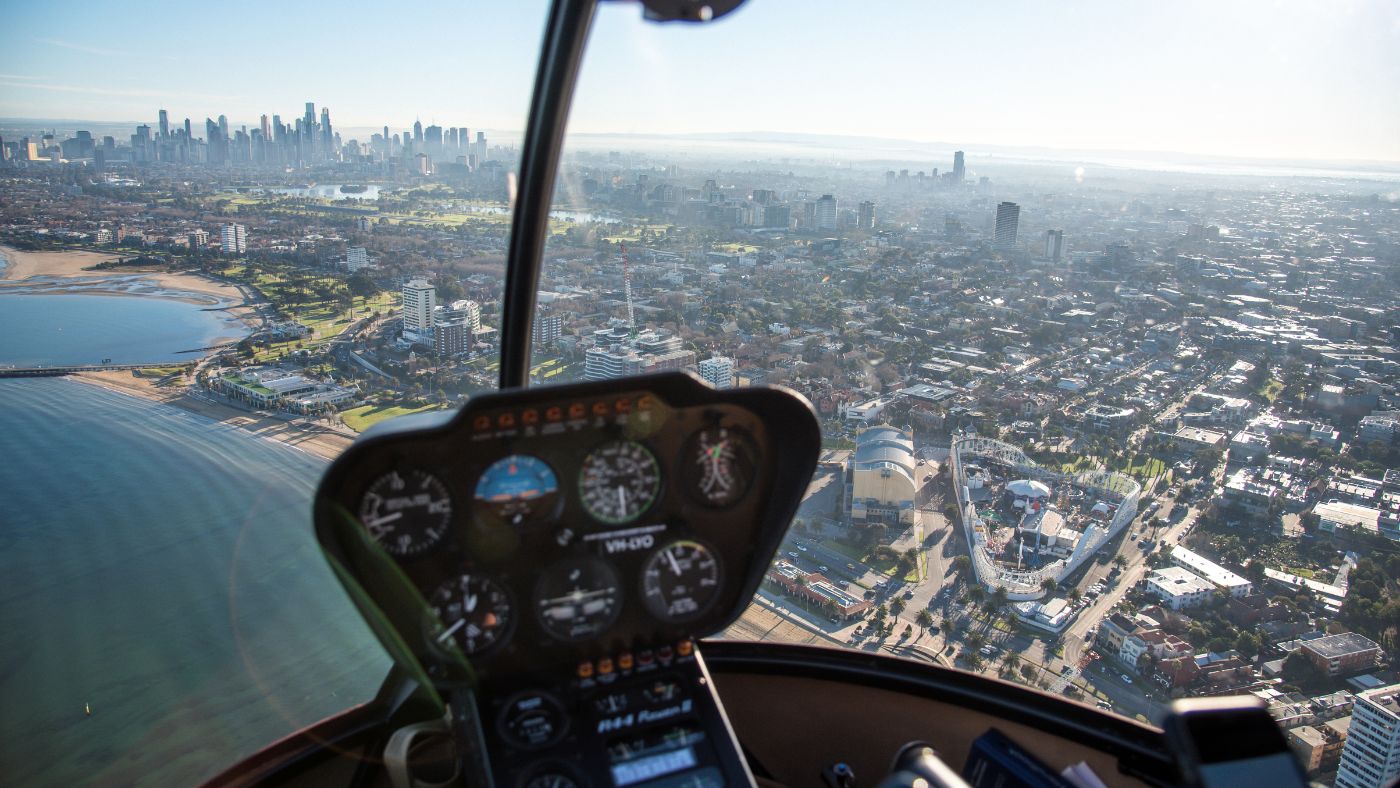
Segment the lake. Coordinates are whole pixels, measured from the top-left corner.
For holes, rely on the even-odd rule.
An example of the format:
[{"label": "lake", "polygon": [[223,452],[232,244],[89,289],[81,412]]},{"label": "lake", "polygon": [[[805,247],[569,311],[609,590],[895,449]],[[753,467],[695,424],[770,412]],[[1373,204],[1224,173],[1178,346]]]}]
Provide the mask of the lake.
[{"label": "lake", "polygon": [[335,200],[378,200],[381,190],[379,186],[360,184],[367,188],[362,192],[349,193],[340,191],[342,184],[326,184],[302,188],[279,188],[266,190],[273,193],[287,196],[310,197]]}]

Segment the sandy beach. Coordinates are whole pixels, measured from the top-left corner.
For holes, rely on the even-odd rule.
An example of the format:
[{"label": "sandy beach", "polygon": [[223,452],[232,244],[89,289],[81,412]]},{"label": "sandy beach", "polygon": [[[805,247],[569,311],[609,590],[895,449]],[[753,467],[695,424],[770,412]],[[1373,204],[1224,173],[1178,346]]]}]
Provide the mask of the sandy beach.
[{"label": "sandy beach", "polygon": [[328,460],[336,459],[353,440],[352,434],[343,426],[334,431],[324,422],[298,418],[291,420],[253,413],[221,403],[193,391],[181,382],[162,387],[156,385],[156,379],[135,377],[130,371],[80,372],[69,378],[131,396],[181,408],[227,425],[243,429],[260,437],[281,442]]},{"label": "sandy beach", "polygon": [[256,307],[238,286],[192,273],[173,273],[137,268],[90,270],[95,264],[116,259],[119,255],[109,253],[71,250],[53,251],[23,251],[0,245],[0,251],[9,263],[0,271],[0,292],[22,292],[26,294],[82,294],[168,298],[206,306],[224,306],[229,314],[254,329],[261,324]]}]

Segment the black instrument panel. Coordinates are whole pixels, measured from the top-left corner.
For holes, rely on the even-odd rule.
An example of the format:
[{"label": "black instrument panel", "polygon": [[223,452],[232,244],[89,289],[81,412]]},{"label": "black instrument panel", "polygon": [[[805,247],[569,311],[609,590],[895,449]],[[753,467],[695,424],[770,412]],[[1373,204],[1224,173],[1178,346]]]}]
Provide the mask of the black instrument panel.
[{"label": "black instrument panel", "polygon": [[808,402],[789,391],[771,388],[716,391],[683,372],[485,395],[456,412],[403,418],[364,435],[333,464],[318,489],[315,511],[317,538],[360,610],[399,661],[411,656],[437,681],[450,678],[443,670],[464,656],[477,680],[568,668],[713,633],[730,624],[747,605],[810,480],[821,438]]}]

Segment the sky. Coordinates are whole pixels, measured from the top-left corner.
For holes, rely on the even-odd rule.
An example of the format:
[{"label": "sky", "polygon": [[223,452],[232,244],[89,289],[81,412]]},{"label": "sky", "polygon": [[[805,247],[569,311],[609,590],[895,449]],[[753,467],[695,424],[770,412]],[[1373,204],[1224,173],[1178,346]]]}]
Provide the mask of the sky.
[{"label": "sky", "polygon": [[[1400,4],[1391,0],[1174,0],[1168,4],[1117,0],[965,2],[886,0],[753,0],[709,26],[646,23],[633,3],[605,3],[597,17],[570,123],[571,132],[671,134],[762,131],[864,136],[966,145],[1031,146],[1083,150],[1130,150],[1283,159],[1400,161]],[[236,126],[278,113],[287,121],[300,115],[307,100],[328,108],[339,127],[411,127],[413,120],[519,134],[527,108],[547,4],[541,0],[425,0],[404,6],[337,2],[143,3],[139,14],[120,4],[71,0],[60,12],[33,2],[7,9],[0,33],[0,116],[149,121],[164,107],[175,121],[227,115]]]}]

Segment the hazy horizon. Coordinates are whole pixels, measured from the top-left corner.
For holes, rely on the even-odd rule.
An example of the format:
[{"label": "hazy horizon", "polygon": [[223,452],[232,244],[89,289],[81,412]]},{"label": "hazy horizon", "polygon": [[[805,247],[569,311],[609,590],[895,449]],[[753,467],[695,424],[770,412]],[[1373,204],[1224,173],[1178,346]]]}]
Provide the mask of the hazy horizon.
[{"label": "hazy horizon", "polygon": [[[1199,0],[1162,7],[1121,7],[1105,0],[1090,0],[1074,11],[1020,2],[1008,8],[952,7],[900,1],[874,5],[753,0],[730,16],[705,27],[644,23],[636,6],[606,4],[599,10],[570,121],[575,134],[695,135],[810,132],[935,144],[1302,161],[1400,163],[1400,102],[1382,98],[1400,94],[1400,6],[1378,0],[1278,5],[1258,0],[1221,7]],[[118,117],[153,123],[159,107],[197,122],[223,114],[249,124],[263,114],[297,118],[308,99],[329,108],[336,128],[403,130],[414,122],[516,132],[526,116],[545,12],[544,2],[454,4],[429,1],[394,24],[356,24],[374,16],[251,0],[244,13],[230,17],[213,7],[157,2],[140,19],[82,0],[58,29],[38,6],[19,7],[0,34],[0,115],[45,118]]]}]

